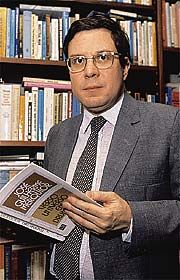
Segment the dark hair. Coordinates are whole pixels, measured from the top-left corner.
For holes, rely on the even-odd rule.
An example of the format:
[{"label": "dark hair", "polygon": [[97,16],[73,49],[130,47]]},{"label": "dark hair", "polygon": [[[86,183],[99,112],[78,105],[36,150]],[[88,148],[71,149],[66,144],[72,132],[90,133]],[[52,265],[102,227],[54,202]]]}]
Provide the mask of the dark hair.
[{"label": "dark hair", "polygon": [[124,58],[124,57],[128,57],[131,62],[130,54],[130,50],[129,39],[127,35],[121,28],[119,23],[113,20],[106,14],[100,12],[92,11],[86,18],[82,18],[73,22],[71,25],[69,30],[65,38],[63,46],[63,50],[66,58],[68,58],[68,47],[69,43],[77,33],[82,31],[95,29],[104,28],[110,31],[118,53],[121,53],[120,60],[122,67],[124,67],[127,63],[127,62]]}]

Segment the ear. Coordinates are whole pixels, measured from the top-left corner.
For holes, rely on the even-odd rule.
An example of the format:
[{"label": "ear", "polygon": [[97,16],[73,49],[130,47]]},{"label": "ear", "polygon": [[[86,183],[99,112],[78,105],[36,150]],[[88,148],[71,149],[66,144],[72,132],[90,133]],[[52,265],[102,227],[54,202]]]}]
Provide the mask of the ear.
[{"label": "ear", "polygon": [[123,80],[125,81],[128,75],[128,74],[130,67],[130,61],[128,57],[123,58],[125,59],[125,65],[123,71]]}]

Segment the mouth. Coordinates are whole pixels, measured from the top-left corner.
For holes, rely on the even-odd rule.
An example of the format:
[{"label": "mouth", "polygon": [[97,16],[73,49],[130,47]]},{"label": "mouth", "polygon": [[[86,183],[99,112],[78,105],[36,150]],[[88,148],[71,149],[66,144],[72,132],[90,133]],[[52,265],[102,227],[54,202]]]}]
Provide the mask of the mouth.
[{"label": "mouth", "polygon": [[99,86],[96,85],[92,86],[88,86],[84,88],[82,89],[84,90],[88,90],[86,91],[92,90],[96,90],[102,88],[102,86]]}]

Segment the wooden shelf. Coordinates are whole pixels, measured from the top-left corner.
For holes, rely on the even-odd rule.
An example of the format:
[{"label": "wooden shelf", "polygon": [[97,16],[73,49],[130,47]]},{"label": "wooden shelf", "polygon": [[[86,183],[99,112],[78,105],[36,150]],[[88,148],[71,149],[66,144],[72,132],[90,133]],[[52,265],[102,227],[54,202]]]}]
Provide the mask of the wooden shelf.
[{"label": "wooden shelf", "polygon": [[180,55],[180,48],[174,47],[163,47],[163,51],[165,52],[176,53]]},{"label": "wooden shelf", "polygon": [[18,64],[25,64],[29,65],[28,64],[32,65],[32,64],[36,65],[51,66],[58,66],[65,67],[66,65],[65,61],[60,61],[46,60],[32,59],[18,58],[14,58],[0,57],[0,63]]},{"label": "wooden shelf", "polygon": [[18,147],[16,148],[23,147],[27,147],[31,148],[35,147],[33,148],[43,147],[45,146],[45,142],[43,141],[0,141],[0,147],[15,147],[13,148]]}]

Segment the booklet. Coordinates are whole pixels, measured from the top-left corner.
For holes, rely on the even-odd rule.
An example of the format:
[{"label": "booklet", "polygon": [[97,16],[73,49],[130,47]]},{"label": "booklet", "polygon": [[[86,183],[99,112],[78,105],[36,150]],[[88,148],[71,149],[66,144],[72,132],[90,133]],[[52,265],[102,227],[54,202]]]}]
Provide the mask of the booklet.
[{"label": "booklet", "polygon": [[62,179],[38,165],[31,163],[10,180],[0,191],[0,218],[2,218],[23,226],[40,233],[58,240],[63,241],[73,229],[75,225],[64,212],[62,206],[63,201],[67,199],[68,195],[72,194],[88,202],[101,206],[96,202],[89,198],[83,193]]}]

